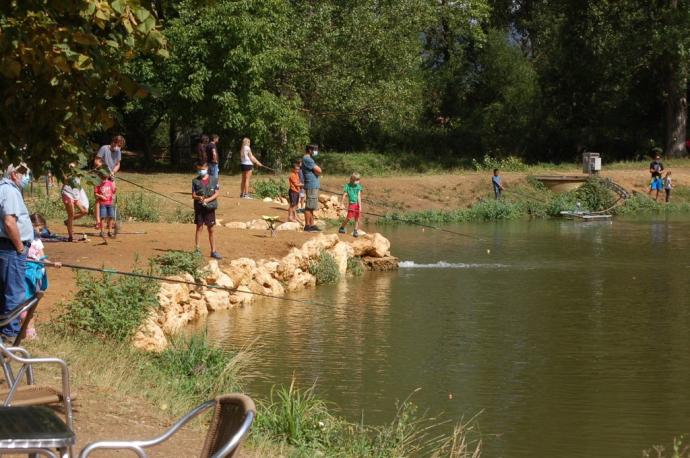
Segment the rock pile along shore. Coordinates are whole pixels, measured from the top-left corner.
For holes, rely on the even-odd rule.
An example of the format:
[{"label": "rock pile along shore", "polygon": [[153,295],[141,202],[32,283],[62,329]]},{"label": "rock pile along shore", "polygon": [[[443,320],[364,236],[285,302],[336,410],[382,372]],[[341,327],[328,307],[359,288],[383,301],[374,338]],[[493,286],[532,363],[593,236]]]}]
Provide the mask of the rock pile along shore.
[{"label": "rock pile along shore", "polygon": [[[178,333],[189,323],[205,319],[210,312],[251,304],[258,297],[256,293],[280,297],[290,292],[316,286],[316,279],[309,271],[309,266],[320,257],[322,252],[331,253],[342,276],[346,273],[348,260],[355,257],[361,258],[364,267],[370,270],[397,270],[398,259],[390,255],[390,242],[379,233],[368,234],[349,242],[341,240],[337,234],[320,234],[304,243],[301,248],[294,248],[280,260],[255,260],[248,258],[241,258],[230,261],[227,265],[220,266],[214,259],[203,269],[204,276],[202,283],[227,289],[197,287],[178,283],[162,283],[158,295],[160,307],[152,312],[134,336],[133,343],[135,347],[148,351],[161,351],[168,347],[169,337]],[[194,282],[194,278],[187,274],[167,278]]]}]

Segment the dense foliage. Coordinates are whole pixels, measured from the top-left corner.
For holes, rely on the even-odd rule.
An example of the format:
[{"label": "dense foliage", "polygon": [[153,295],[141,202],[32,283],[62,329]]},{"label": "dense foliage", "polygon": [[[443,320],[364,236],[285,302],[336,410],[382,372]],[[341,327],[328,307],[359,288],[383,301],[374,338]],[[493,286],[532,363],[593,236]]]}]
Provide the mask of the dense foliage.
[{"label": "dense foliage", "polygon": [[35,164],[76,157],[93,131],[124,132],[132,148],[144,153],[148,164],[157,152],[168,151],[172,162],[185,165],[190,161],[190,138],[202,131],[221,134],[221,151],[237,152],[242,136],[252,137],[254,151],[265,161],[281,167],[310,140],[322,144],[322,150],[396,152],[431,155],[452,164],[490,155],[498,160],[513,157],[529,162],[572,160],[584,149],[603,152],[607,159],[635,158],[658,146],[670,154],[684,154],[687,124],[687,79],[690,43],[690,0],[621,1],[451,0],[323,0],[303,2],[272,0],[160,0],[148,3],[129,0],[5,1],[0,9],[0,93],[7,107],[0,122],[0,148],[12,156],[27,154]]}]

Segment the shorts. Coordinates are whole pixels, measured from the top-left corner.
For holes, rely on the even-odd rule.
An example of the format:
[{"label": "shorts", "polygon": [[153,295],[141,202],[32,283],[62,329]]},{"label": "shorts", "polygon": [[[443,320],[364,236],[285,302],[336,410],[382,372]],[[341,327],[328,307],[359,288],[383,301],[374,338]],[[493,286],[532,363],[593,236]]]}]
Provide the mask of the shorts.
[{"label": "shorts", "polygon": [[354,219],[356,220],[360,218],[360,205],[358,204],[349,204],[347,214],[347,219]]},{"label": "shorts", "polygon": [[292,207],[296,206],[299,204],[300,192],[296,191],[289,190],[288,194],[289,200],[289,205]]},{"label": "shorts", "polygon": [[659,191],[663,189],[663,180],[659,177],[654,177],[656,178],[652,178],[652,180],[650,184],[650,189],[653,190],[659,190]]},{"label": "shorts", "polygon": [[208,170],[209,176],[216,178],[218,178],[219,174],[219,167],[218,163],[214,163],[210,162],[208,164]]},{"label": "shorts", "polygon": [[63,193],[61,195],[63,203],[68,205],[71,204],[75,205],[78,204],[79,201],[71,196]]},{"label": "shorts", "polygon": [[306,189],[306,200],[305,209],[308,210],[314,211],[318,210],[319,206],[319,188],[313,189]]},{"label": "shorts", "polygon": [[101,202],[99,212],[100,218],[115,218],[115,207],[111,204],[102,204]]},{"label": "shorts", "polygon": [[249,171],[253,170],[253,165],[249,164],[240,164],[240,170],[243,172]]},{"label": "shorts", "polygon": [[204,225],[210,227],[215,225],[216,223],[215,209],[206,208],[199,206],[195,206],[194,211],[194,221],[197,226]]}]

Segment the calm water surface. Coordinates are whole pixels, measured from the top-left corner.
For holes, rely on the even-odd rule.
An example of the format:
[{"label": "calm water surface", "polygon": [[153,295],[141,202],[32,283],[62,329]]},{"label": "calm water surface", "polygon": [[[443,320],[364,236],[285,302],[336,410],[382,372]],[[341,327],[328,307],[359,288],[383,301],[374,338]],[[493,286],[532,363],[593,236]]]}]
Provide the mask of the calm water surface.
[{"label": "calm water surface", "polygon": [[288,384],[293,375],[303,387],[316,382],[319,396],[335,403],[341,413],[351,419],[374,423],[390,422],[397,402],[421,388],[411,399],[434,415],[443,412],[446,418],[470,417],[481,411],[477,422],[483,435],[485,456],[520,457],[616,457],[641,456],[641,450],[658,443],[669,444],[673,437],[690,430],[690,256],[690,220],[617,220],[611,223],[585,223],[561,220],[454,226],[456,230],[484,237],[485,242],[409,227],[379,228],[391,239],[394,254],[406,261],[399,272],[370,274],[301,294],[332,305],[328,307],[264,301],[244,309],[211,315],[208,329],[213,339],[234,347],[260,341],[261,350],[249,391],[264,396],[273,384]]}]

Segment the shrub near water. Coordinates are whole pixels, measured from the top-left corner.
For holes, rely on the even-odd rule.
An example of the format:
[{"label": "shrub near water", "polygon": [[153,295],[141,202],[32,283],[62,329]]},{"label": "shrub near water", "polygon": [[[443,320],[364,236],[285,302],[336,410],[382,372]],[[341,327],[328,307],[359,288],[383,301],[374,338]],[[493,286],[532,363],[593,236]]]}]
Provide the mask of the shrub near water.
[{"label": "shrub near water", "polygon": [[55,326],[64,331],[80,331],[121,342],[127,341],[143,321],[150,310],[158,306],[157,297],[158,285],[155,281],[137,277],[119,276],[115,277],[110,274],[89,274],[77,271],[76,282],[78,290],[73,299],[60,305],[61,312]]},{"label": "shrub near water", "polygon": [[309,272],[316,277],[317,284],[332,284],[337,282],[340,278],[340,274],[338,266],[333,256],[329,252],[322,251],[318,259],[309,266]]}]

